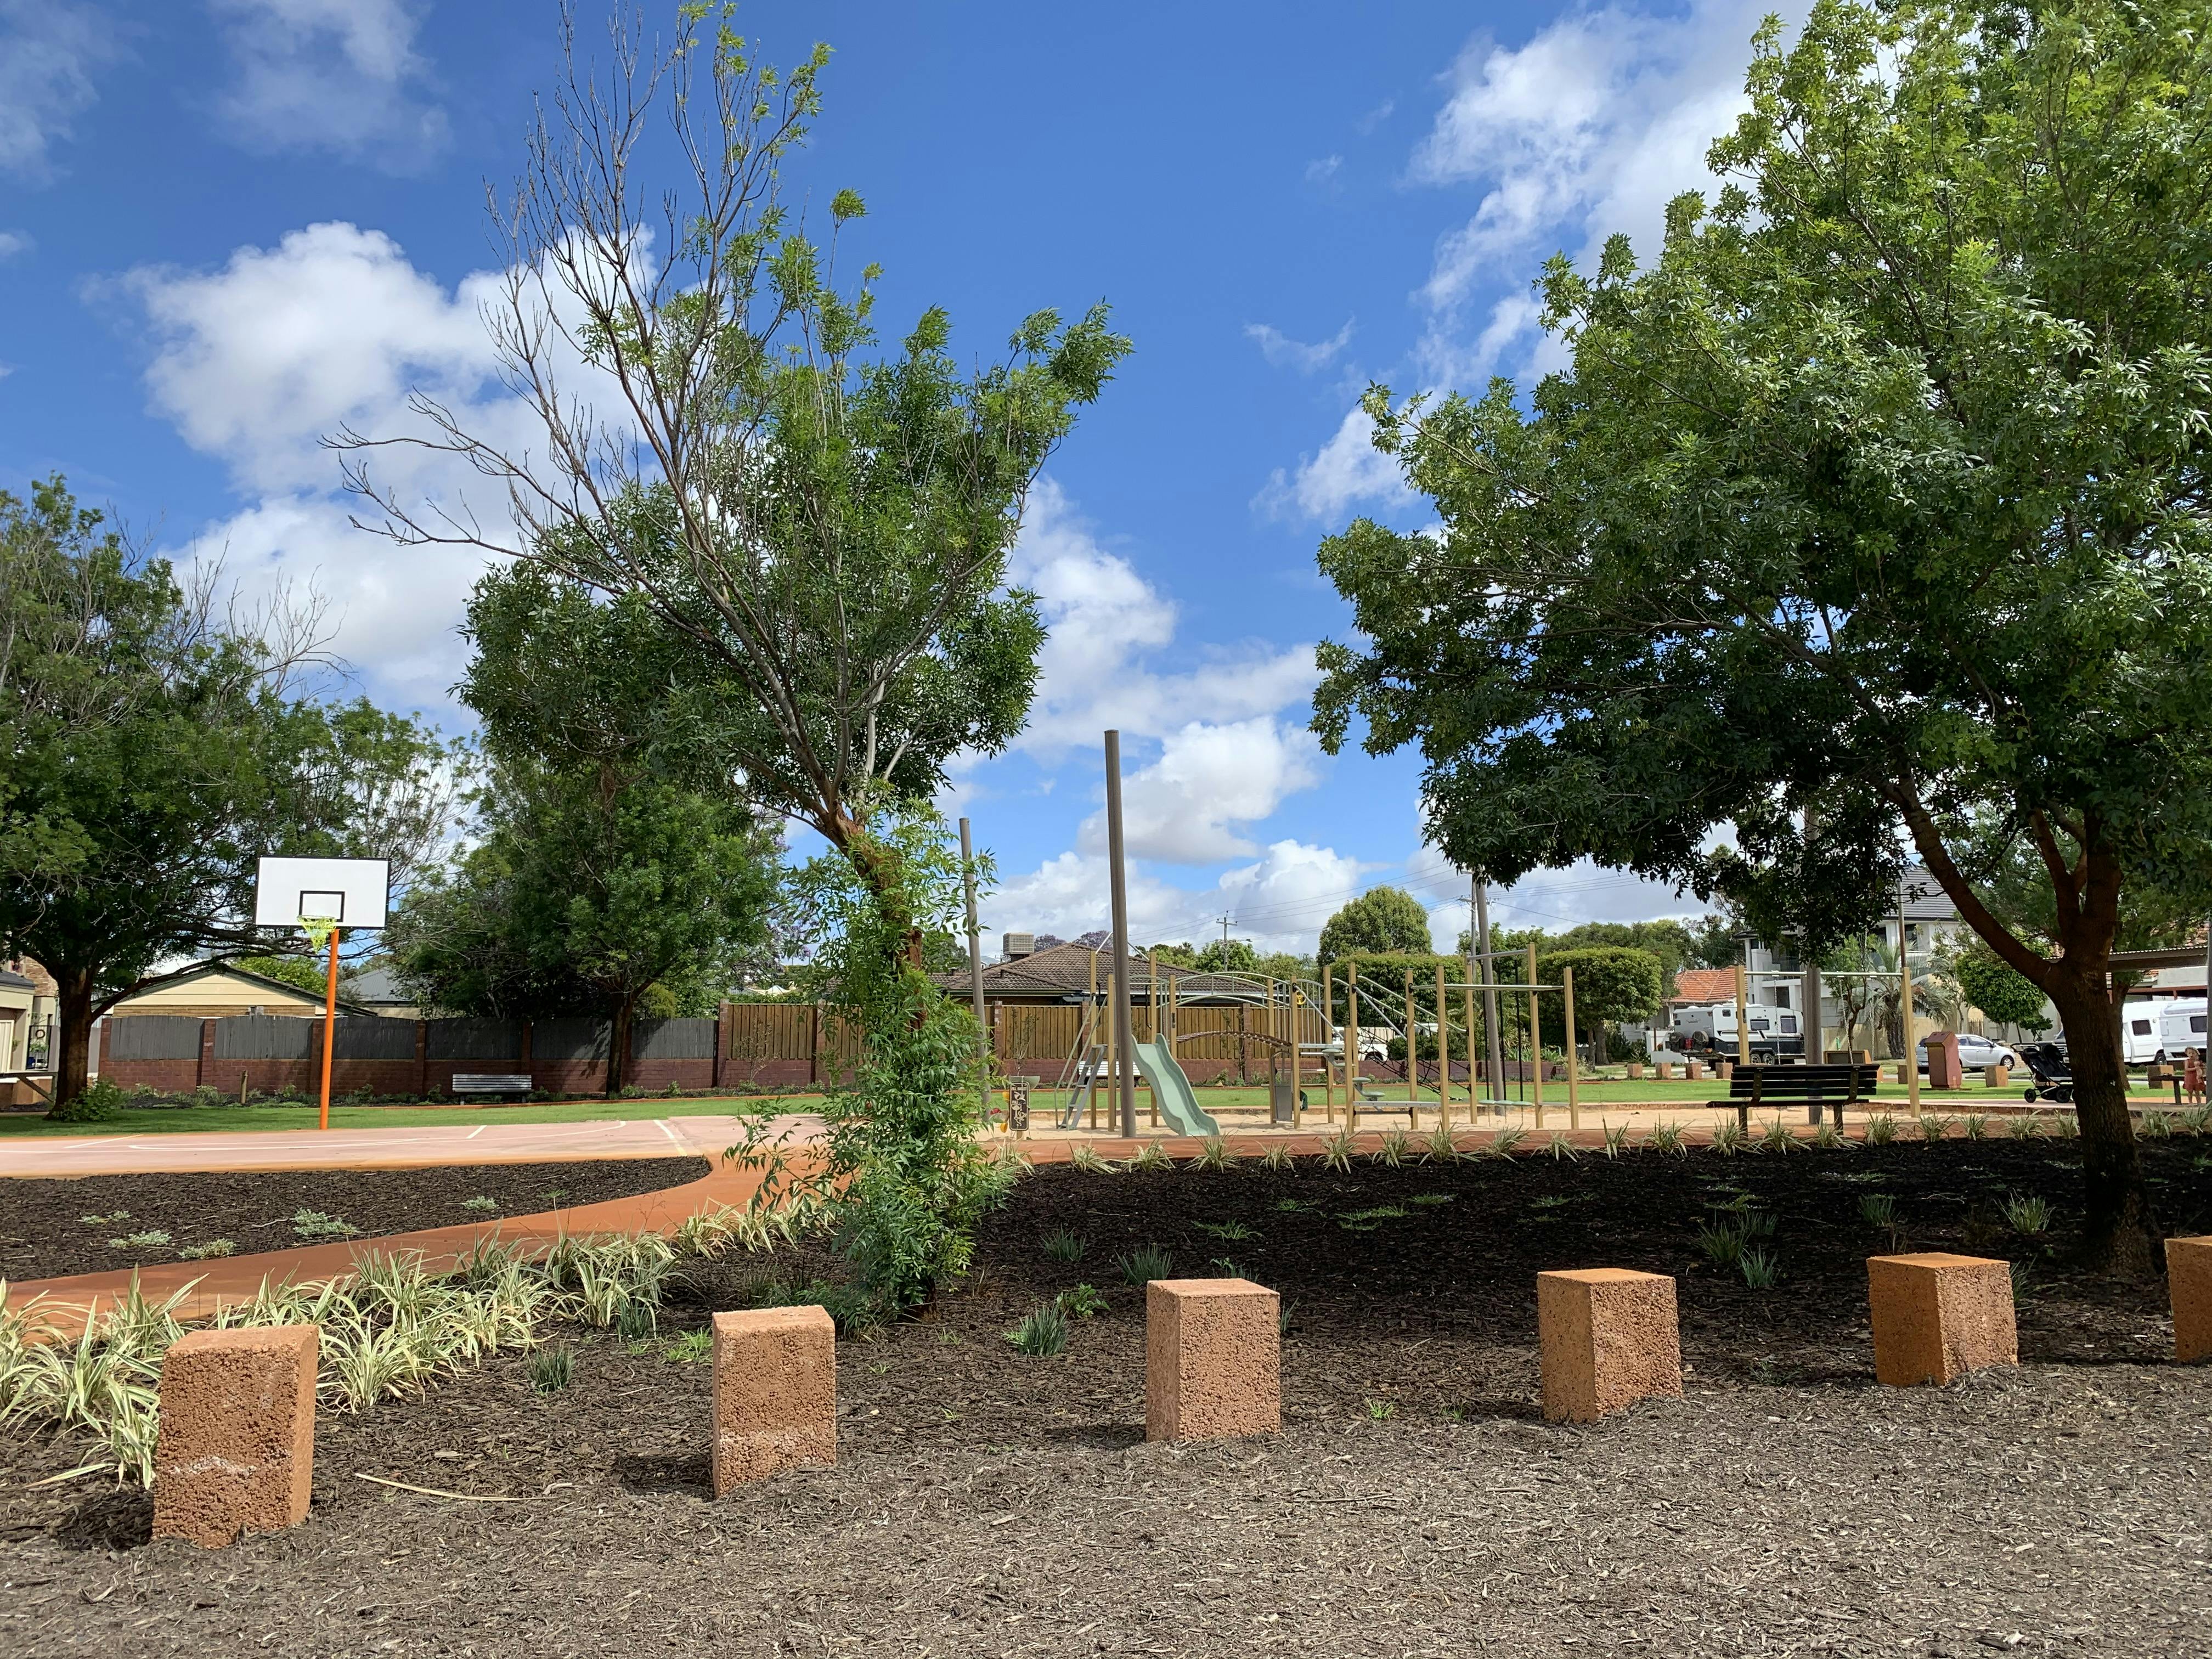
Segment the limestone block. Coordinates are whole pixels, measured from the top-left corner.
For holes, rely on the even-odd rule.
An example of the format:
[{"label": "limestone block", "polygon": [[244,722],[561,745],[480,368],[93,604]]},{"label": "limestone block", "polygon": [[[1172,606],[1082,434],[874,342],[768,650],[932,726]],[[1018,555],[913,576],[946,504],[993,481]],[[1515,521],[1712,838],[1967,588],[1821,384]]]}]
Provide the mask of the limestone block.
[{"label": "limestone block", "polygon": [[1146,1437],[1151,1440],[1185,1441],[1272,1433],[1280,1427],[1279,1294],[1243,1278],[1152,1280],[1146,1286]]},{"label": "limestone block", "polygon": [[313,1325],[191,1331],[177,1340],[164,1358],[160,1380],[153,1535],[181,1538],[210,1548],[228,1545],[246,1533],[275,1531],[296,1525],[307,1517],[311,1490],[319,1331]]},{"label": "limestone block", "polygon": [[1674,1062],[1662,1061],[1657,1063],[1657,1073],[1659,1080],[1672,1080],[1676,1073]]},{"label": "limestone block", "polygon": [[717,1313],[713,1319],[713,1416],[712,1482],[718,1498],[740,1484],[758,1481],[790,1468],[836,1463],[836,1327],[824,1308],[815,1305]]},{"label": "limestone block", "polygon": [[1692,1059],[1687,1061],[1686,1066],[1686,1077],[1688,1081],[1702,1081],[1705,1076],[1704,1063],[1700,1060]]},{"label": "limestone block", "polygon": [[1552,1421],[1590,1422],[1626,1408],[1640,1398],[1683,1394],[1675,1281],[1670,1277],[1617,1268],[1543,1272],[1536,1275],[1544,1413]]},{"label": "limestone block", "polygon": [[1928,1060],[1929,1085],[1931,1089],[1954,1090],[1963,1087],[1963,1074],[1956,1033],[1948,1031],[1931,1032],[1926,1039]]},{"label": "limestone block", "polygon": [[2168,1238],[2165,1243],[2177,1361],[2192,1363],[2212,1358],[2212,1236]]},{"label": "limestone block", "polygon": [[1867,1261],[1877,1380],[1891,1387],[1948,1382],[1968,1372],[1994,1365],[2017,1364],[2016,1331],[2009,1265],[2007,1261],[1939,1252],[1874,1256]]}]

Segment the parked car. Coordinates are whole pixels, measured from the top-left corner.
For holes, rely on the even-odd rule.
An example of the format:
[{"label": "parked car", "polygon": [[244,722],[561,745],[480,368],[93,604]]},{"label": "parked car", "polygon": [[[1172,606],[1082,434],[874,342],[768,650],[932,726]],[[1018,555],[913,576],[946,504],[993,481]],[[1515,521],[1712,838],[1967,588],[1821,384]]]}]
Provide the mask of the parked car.
[{"label": "parked car", "polygon": [[[1957,1038],[1959,1055],[1962,1069],[1980,1070],[1993,1065],[2003,1065],[2014,1069],[2021,1068],[2023,1062],[2018,1051],[2009,1046],[1975,1034],[1960,1033]],[[1928,1071],[1929,1042],[1924,1039],[1918,1044],[1917,1056],[1919,1070],[1923,1073]]]}]

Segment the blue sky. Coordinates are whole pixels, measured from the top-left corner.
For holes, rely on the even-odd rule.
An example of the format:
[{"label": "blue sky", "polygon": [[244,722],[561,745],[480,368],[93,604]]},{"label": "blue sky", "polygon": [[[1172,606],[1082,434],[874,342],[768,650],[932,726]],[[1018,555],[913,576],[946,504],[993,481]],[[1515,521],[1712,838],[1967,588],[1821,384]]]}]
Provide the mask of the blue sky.
[{"label": "blue sky", "polygon": [[[1733,119],[1758,6],[1717,0],[1682,8],[751,4],[740,21],[779,60],[829,41],[824,112],[790,182],[818,204],[849,186],[870,206],[848,246],[885,266],[880,313],[889,333],[933,302],[951,310],[959,347],[987,360],[1026,312],[1109,301],[1136,352],[1040,481],[1016,560],[1054,626],[1034,724],[1014,753],[963,769],[951,807],[970,815],[1001,872],[986,926],[1076,933],[1104,921],[1098,732],[1125,732],[1136,934],[1146,939],[1219,933],[1302,949],[1345,896],[1381,881],[1410,886],[1445,940],[1466,923],[1463,883],[1422,847],[1413,761],[1321,755],[1306,732],[1313,641],[1343,628],[1344,609],[1313,568],[1317,540],[1363,512],[1412,527],[1425,516],[1364,441],[1355,400],[1371,378],[1406,392],[1542,370],[1528,283],[1549,252],[1587,255],[1614,228],[1650,246],[1668,196],[1702,179],[1705,146]],[[516,173],[532,92],[553,76],[556,9],[540,0],[179,0],[167,5],[0,0],[0,489],[55,471],[179,561],[217,557],[250,592],[287,580],[325,594],[363,688],[460,729],[447,692],[462,664],[452,625],[481,563],[451,550],[399,550],[349,528],[335,460],[316,441],[340,424],[392,432],[416,386],[502,421],[475,301],[494,275],[483,191]],[[1685,914],[1694,902],[1586,867],[1533,876],[1498,905],[1509,923]]]}]

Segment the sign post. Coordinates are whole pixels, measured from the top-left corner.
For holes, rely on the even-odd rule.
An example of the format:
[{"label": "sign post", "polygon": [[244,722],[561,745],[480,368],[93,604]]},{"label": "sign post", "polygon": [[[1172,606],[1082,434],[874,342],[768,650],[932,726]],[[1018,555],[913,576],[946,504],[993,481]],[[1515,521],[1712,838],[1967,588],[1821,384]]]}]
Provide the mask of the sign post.
[{"label": "sign post", "polygon": [[327,944],[326,992],[320,1073],[319,1127],[327,1132],[333,1057],[339,947],[344,929],[381,929],[386,924],[389,895],[389,863],[383,860],[262,857],[258,864],[255,916],[256,926],[301,927],[318,949]]}]

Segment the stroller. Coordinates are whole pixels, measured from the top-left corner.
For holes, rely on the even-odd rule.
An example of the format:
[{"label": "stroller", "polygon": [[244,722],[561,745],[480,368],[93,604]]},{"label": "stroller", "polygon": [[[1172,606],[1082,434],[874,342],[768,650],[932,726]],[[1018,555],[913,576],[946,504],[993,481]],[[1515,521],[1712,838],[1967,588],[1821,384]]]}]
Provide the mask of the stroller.
[{"label": "stroller", "polygon": [[2024,1099],[2031,1104],[2039,1100],[2070,1104],[2073,1095],[2069,1064],[2064,1047],[2054,1042],[2024,1044],[2019,1052],[2033,1075],[2033,1084],[2024,1091]]}]

